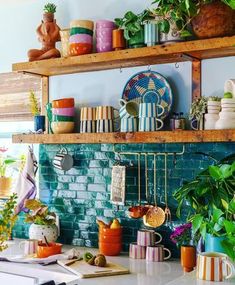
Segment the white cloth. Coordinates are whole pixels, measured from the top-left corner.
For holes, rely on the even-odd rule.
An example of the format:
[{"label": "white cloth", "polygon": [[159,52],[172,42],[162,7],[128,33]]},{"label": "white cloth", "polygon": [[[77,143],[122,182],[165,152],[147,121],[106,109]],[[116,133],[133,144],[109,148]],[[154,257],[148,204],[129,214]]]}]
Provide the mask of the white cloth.
[{"label": "white cloth", "polygon": [[24,201],[27,199],[34,199],[36,196],[37,191],[36,186],[35,177],[37,169],[37,161],[31,148],[29,148],[29,150],[27,154],[26,161],[23,170],[19,172],[19,175],[13,192],[17,194],[17,201],[16,214],[17,214],[23,210],[24,210]]}]

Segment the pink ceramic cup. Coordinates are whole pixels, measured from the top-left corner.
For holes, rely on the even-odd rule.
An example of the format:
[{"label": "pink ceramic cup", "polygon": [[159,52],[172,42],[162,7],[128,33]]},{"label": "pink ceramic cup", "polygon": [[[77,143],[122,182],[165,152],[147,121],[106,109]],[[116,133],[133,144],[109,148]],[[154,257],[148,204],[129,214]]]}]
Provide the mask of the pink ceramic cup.
[{"label": "pink ceramic cup", "polygon": [[98,20],[96,23],[96,28],[115,28],[115,23],[113,21],[107,20]]},{"label": "pink ceramic cup", "polygon": [[113,49],[112,44],[108,43],[109,44],[97,44],[96,46],[96,50],[98,53],[101,52],[105,52],[112,51]]},{"label": "pink ceramic cup", "polygon": [[96,38],[103,38],[101,39],[108,38],[112,38],[112,33],[113,29],[103,29],[101,30],[96,30]]},{"label": "pink ceramic cup", "polygon": [[110,38],[96,38],[96,44],[102,45],[103,44],[112,44],[112,39]]},{"label": "pink ceramic cup", "polygon": [[69,116],[74,116],[75,114],[75,108],[73,107],[69,108],[52,108],[52,114],[54,115]]},{"label": "pink ceramic cup", "polygon": [[70,36],[69,41],[71,43],[85,43],[92,44],[93,40],[93,37],[91,35],[85,34],[77,34]]},{"label": "pink ceramic cup", "polygon": [[135,243],[131,243],[129,247],[129,257],[135,259],[145,259],[146,255],[146,248],[143,246],[138,245]]}]

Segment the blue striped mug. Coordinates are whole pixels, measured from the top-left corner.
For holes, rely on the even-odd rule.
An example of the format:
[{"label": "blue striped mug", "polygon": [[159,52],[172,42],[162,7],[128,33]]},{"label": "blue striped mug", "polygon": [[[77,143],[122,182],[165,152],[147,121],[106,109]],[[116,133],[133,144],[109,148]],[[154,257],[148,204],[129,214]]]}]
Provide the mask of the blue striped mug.
[{"label": "blue striped mug", "polygon": [[113,120],[109,119],[106,119],[102,120],[97,120],[96,123],[96,132],[99,133],[105,133],[114,132],[114,124]]},{"label": "blue striped mug", "polygon": [[81,121],[80,124],[80,133],[95,133],[96,131],[96,121],[92,120],[84,120],[86,121]]},{"label": "blue striped mug", "polygon": [[[163,121],[159,119],[152,117],[141,117],[143,118],[139,118],[139,131],[145,132],[150,131],[155,131],[160,130],[163,126]],[[158,122],[161,125],[159,126],[158,127]]]},{"label": "blue striped mug", "polygon": [[121,119],[121,126],[120,131],[123,132],[136,132],[138,129],[138,119],[133,117],[134,118],[125,118]]},{"label": "blue striped mug", "polygon": [[[140,103],[139,108],[139,118],[141,118],[160,117],[164,112],[164,108],[162,106],[155,103]],[[159,109],[161,109],[160,113],[159,110]]]},{"label": "blue striped mug", "polygon": [[137,102],[133,101],[128,101],[128,102],[122,99],[120,99],[119,103],[121,107],[119,111],[119,114],[121,119],[125,119],[134,117],[138,117],[139,111],[139,104]]}]

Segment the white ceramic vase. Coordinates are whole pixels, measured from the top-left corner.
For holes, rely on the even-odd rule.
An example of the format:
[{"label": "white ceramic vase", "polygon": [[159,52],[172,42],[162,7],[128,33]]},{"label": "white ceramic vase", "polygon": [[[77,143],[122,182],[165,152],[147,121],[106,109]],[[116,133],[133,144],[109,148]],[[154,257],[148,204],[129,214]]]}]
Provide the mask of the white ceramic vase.
[{"label": "white ceramic vase", "polygon": [[58,229],[56,225],[43,225],[31,224],[30,228],[29,229],[29,237],[30,239],[43,240],[44,242],[44,236],[46,237],[48,242],[54,242],[57,240],[58,236]]},{"label": "white ceramic vase", "polygon": [[215,129],[215,125],[216,123],[219,119],[219,114],[209,113],[210,114],[205,114],[204,119],[204,129],[207,130],[211,130]]},{"label": "white ceramic vase", "polygon": [[219,120],[216,122],[215,127],[217,129],[235,129],[235,112],[220,112],[219,115]]}]

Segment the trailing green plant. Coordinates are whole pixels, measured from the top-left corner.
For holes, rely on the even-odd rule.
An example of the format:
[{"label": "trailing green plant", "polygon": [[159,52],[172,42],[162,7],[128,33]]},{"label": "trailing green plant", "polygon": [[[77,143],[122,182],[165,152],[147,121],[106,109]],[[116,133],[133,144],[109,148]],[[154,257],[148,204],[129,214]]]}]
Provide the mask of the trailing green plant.
[{"label": "trailing green plant", "polygon": [[189,118],[192,119],[196,118],[199,122],[200,121],[204,113],[206,113],[207,104],[208,98],[207,98],[203,96],[192,102],[189,115]]},{"label": "trailing green plant", "polygon": [[40,114],[40,106],[38,101],[36,97],[34,92],[32,91],[30,91],[29,99],[30,103],[30,109],[33,116],[41,115]]},{"label": "trailing green plant", "polygon": [[54,225],[56,222],[56,216],[54,212],[50,212],[47,205],[46,205],[35,199],[30,199],[32,200],[26,200],[23,206],[29,210],[29,213],[26,214],[25,222],[28,223],[33,223],[39,225]]},{"label": "trailing green plant", "polygon": [[3,207],[0,211],[0,251],[2,251],[7,248],[7,246],[6,241],[10,239],[13,227],[14,227],[17,217],[14,213],[14,211],[16,204],[17,200],[17,196],[16,194],[12,194],[6,202]]},{"label": "trailing green plant", "polygon": [[[207,4],[216,1],[214,0],[154,0],[152,4],[157,4],[156,8],[153,9],[153,11],[160,19],[159,23],[160,31],[164,33],[168,33],[172,22],[177,26],[182,37],[191,36],[191,31],[187,28],[193,18],[200,13],[200,8],[203,4]],[[220,0],[224,3],[233,9],[235,9],[235,0]]]},{"label": "trailing green plant", "polygon": [[115,23],[117,27],[124,30],[124,36],[126,40],[128,40],[133,36],[140,32],[143,27],[143,24],[144,22],[155,18],[155,17],[150,10],[144,10],[143,12],[139,14],[135,14],[131,11],[126,12],[123,18],[117,18],[115,19]]},{"label": "trailing green plant", "polygon": [[234,196],[235,182],[235,162],[230,163],[232,156],[227,157],[215,165],[210,166],[205,170],[198,174],[194,180],[186,183],[174,192],[173,196],[178,203],[177,216],[180,217],[182,208],[186,205],[188,206],[188,221],[192,222],[194,236],[200,234],[204,239],[206,234],[207,233],[216,236],[225,236],[226,240],[222,244],[227,254],[233,259],[235,259],[235,254],[234,250],[235,244],[235,223],[234,219],[235,211],[235,200]]},{"label": "trailing green plant", "polygon": [[47,3],[44,7],[44,9],[43,9],[45,13],[49,13],[53,14],[56,13],[56,8],[57,8],[55,4],[51,3]]},{"label": "trailing green plant", "polygon": [[208,96],[208,101],[213,101],[220,102],[222,98],[217,96],[210,96],[209,98]]}]

